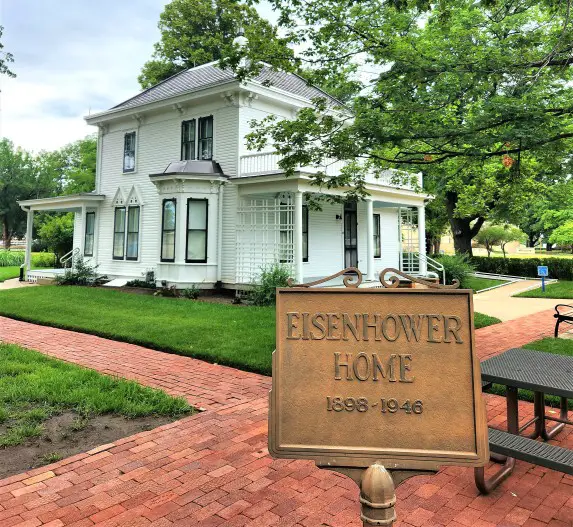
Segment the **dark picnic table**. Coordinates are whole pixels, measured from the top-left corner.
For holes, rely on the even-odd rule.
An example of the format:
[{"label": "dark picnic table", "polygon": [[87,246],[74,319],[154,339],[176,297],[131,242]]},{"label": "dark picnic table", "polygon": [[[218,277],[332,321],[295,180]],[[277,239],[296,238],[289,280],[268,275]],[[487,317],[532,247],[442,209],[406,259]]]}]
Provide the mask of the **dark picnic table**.
[{"label": "dark picnic table", "polygon": [[[486,386],[493,383],[507,386],[506,402],[507,406],[507,433],[490,429],[490,449],[493,453],[492,458],[498,461],[505,461],[504,467],[486,481],[483,467],[476,469],[476,484],[483,493],[489,492],[512,472],[515,462],[515,457],[568,473],[573,473],[573,452],[562,448],[532,440],[540,437],[545,441],[551,439],[567,424],[573,424],[568,418],[568,399],[573,399],[573,357],[565,356],[519,348],[514,348],[481,362],[482,380]],[[519,417],[517,392],[520,388],[532,391],[534,395],[534,417],[519,427]],[[560,396],[560,417],[547,416],[545,412],[545,394]],[[521,432],[533,424],[535,425],[534,431],[526,437],[520,437]],[[548,431],[547,421],[558,422]]]}]

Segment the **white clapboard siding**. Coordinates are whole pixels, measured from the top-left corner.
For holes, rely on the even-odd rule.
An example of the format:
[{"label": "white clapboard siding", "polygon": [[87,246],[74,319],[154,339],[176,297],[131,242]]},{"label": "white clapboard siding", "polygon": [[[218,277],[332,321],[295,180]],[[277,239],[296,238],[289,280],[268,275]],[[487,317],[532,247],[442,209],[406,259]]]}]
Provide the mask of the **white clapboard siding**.
[{"label": "white clapboard siding", "polygon": [[375,259],[375,268],[377,272],[389,267],[399,269],[399,254],[400,250],[399,231],[399,208],[382,208],[378,209],[374,208],[374,213],[380,213],[381,233],[381,259]]}]

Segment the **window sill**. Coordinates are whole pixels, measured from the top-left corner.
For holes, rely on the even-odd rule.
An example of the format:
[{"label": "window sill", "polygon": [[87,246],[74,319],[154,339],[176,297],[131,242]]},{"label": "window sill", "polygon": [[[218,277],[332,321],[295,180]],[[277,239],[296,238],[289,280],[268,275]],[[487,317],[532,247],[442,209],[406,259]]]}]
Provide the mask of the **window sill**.
[{"label": "window sill", "polygon": [[175,266],[173,265],[182,266],[209,266],[213,267],[219,265],[216,263],[203,263],[181,262],[163,262],[161,261],[157,263],[160,265]]},{"label": "window sill", "polygon": [[141,261],[140,259],[134,260],[130,260],[117,258],[112,258],[112,262],[120,262],[134,264],[141,263]]}]

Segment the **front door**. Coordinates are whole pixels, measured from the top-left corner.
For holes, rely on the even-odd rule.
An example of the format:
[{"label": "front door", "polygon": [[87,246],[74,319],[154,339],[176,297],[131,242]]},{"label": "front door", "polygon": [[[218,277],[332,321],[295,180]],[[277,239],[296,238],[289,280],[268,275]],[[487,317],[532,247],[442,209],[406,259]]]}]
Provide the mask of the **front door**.
[{"label": "front door", "polygon": [[358,267],[358,249],[357,222],[357,203],[353,201],[351,202],[346,202],[344,206],[344,247],[345,267]]}]

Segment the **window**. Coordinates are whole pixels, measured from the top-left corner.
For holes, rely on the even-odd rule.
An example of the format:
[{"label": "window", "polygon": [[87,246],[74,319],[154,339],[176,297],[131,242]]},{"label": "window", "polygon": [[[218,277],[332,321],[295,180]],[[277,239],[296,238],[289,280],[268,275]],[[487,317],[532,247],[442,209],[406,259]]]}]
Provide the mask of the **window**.
[{"label": "window", "polygon": [[135,170],[135,161],[136,139],[136,132],[125,133],[124,140],[124,151],[123,172],[131,172]]},{"label": "window", "polygon": [[114,227],[113,250],[113,259],[124,259],[125,235],[125,219],[126,211],[125,207],[116,207],[114,215]]},{"label": "window", "polygon": [[114,214],[113,259],[120,260],[126,259],[129,260],[138,260],[139,236],[140,210],[138,205],[133,207],[116,207]]},{"label": "window", "polygon": [[303,253],[303,262],[309,262],[308,253],[309,248],[308,239],[308,230],[309,214],[309,210],[307,205],[303,205],[302,214],[302,231]]},{"label": "window", "polygon": [[139,234],[140,207],[136,206],[137,207],[129,207],[127,217],[127,237],[126,260],[137,260],[138,256]]},{"label": "window", "polygon": [[208,219],[208,199],[196,199],[188,198],[187,221],[187,237],[186,262],[206,263],[207,259],[207,241]]},{"label": "window", "polygon": [[196,124],[195,119],[182,122],[182,127],[181,160],[192,160],[196,159],[195,151]]},{"label": "window", "polygon": [[95,212],[87,212],[85,218],[86,223],[85,226],[84,253],[84,256],[93,256],[94,244],[95,217]]},{"label": "window", "polygon": [[373,233],[374,243],[374,258],[381,258],[381,243],[380,220],[380,214],[373,214],[374,234]]},{"label": "window", "polygon": [[176,201],[173,197],[172,199],[163,200],[162,221],[162,231],[161,254],[161,261],[168,262],[175,262],[175,243],[176,221]]},{"label": "window", "polygon": [[203,160],[211,160],[213,156],[213,119],[212,115],[207,117],[199,118],[198,149],[198,159]]}]

